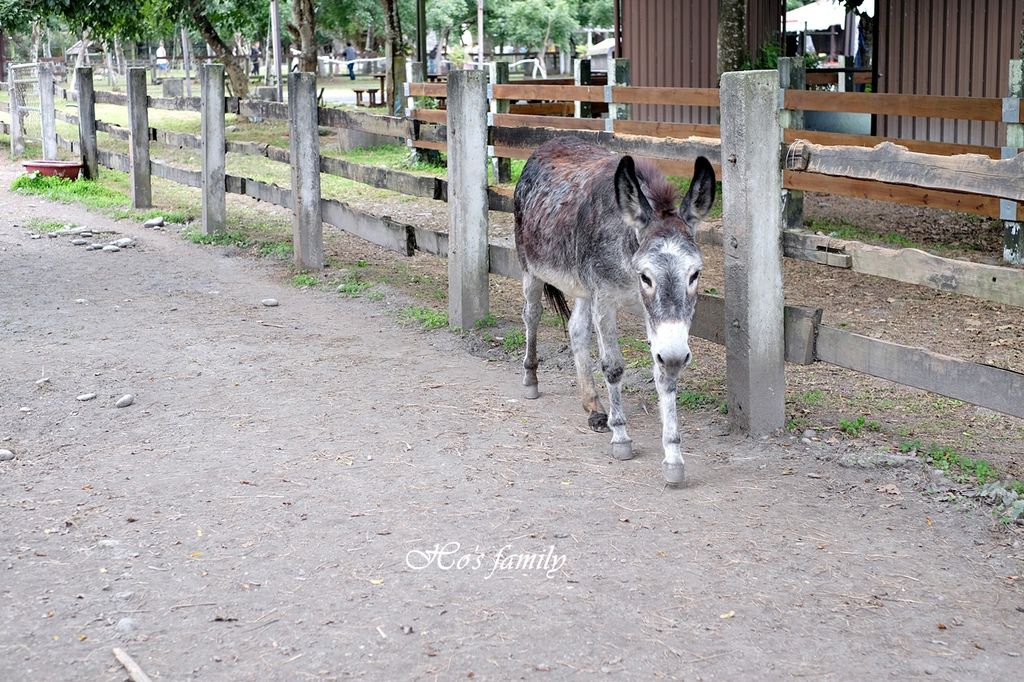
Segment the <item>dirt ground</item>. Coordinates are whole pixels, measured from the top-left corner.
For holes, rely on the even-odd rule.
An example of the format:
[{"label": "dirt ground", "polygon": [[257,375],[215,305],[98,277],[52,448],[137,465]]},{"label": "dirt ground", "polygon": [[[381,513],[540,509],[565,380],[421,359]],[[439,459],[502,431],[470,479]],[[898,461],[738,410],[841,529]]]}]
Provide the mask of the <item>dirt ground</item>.
[{"label": "dirt ground", "polygon": [[[125,680],[110,647],[122,647],[155,679],[593,679],[877,678],[990,679],[1016,676],[1024,653],[1024,548],[1020,532],[994,523],[989,511],[948,492],[950,484],[919,464],[862,442],[855,451],[783,437],[753,441],[723,434],[723,419],[714,412],[681,413],[688,455],[688,485],[672,490],[661,485],[658,420],[634,395],[629,409],[638,458],[618,463],[607,454],[607,437],[587,432],[568,373],[544,365],[540,401],[521,401],[517,367],[470,354],[466,339],[443,332],[425,333],[396,322],[399,294],[374,302],[289,287],[283,267],[160,233],[0,190],[0,445],[17,456],[1,464],[0,680]],[[137,238],[137,245],[118,253],[86,252],[66,239],[34,239],[22,225],[32,216],[60,219]],[[135,404],[119,410],[112,403],[125,392],[135,394]],[[0,186],[8,187],[14,169],[2,168]]]}]

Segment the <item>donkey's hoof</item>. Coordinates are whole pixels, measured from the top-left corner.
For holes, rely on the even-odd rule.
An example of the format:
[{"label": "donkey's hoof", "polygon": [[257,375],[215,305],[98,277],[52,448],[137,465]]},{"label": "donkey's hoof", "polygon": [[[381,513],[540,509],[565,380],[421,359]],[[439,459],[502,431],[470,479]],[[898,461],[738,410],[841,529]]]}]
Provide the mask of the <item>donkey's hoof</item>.
[{"label": "donkey's hoof", "polygon": [[524,398],[530,400],[534,400],[539,398],[539,389],[537,384],[524,386]]},{"label": "donkey's hoof", "polygon": [[684,483],[685,477],[685,465],[682,461],[678,463],[664,462],[662,464],[663,473],[666,483],[673,485],[680,485]]},{"label": "donkey's hoof", "polygon": [[600,433],[610,432],[607,421],[607,414],[595,411],[589,414],[588,423],[589,428],[594,431]]},{"label": "donkey's hoof", "polygon": [[611,455],[617,460],[622,461],[632,459],[634,455],[633,456],[632,441],[624,441],[626,442],[614,443],[616,442],[611,443]]}]

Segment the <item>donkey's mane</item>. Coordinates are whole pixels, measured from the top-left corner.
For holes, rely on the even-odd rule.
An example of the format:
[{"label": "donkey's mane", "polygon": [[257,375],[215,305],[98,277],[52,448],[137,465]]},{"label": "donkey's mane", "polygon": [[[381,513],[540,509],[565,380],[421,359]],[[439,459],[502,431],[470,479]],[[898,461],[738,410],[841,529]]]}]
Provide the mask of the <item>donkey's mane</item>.
[{"label": "donkey's mane", "polygon": [[666,179],[653,163],[640,159],[635,159],[636,170],[644,186],[646,195],[656,215],[660,218],[666,218],[678,211],[678,190],[670,183]]}]

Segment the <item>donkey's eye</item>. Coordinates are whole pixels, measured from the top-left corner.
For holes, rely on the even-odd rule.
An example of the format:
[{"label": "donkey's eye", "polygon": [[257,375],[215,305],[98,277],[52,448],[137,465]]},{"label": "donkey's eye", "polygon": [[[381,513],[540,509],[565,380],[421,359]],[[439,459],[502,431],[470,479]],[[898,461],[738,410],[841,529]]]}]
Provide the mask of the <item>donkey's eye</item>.
[{"label": "donkey's eye", "polygon": [[653,286],[653,281],[650,276],[646,273],[640,273],[640,280],[643,286],[648,289]]},{"label": "donkey's eye", "polygon": [[697,270],[690,276],[689,281],[689,285],[692,286],[696,283],[698,279],[700,274],[700,270]]}]

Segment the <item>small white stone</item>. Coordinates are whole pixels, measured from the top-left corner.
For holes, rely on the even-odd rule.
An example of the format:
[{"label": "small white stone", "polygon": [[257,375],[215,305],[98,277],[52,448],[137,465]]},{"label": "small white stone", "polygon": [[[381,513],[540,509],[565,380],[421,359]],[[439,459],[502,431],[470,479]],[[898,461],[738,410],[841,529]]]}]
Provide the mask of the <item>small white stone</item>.
[{"label": "small white stone", "polygon": [[117,247],[124,248],[134,245],[134,241],[130,238],[125,237],[117,240],[112,243]]},{"label": "small white stone", "polygon": [[118,540],[112,539],[103,539],[97,542],[97,546],[101,548],[111,548],[115,547],[120,544]]},{"label": "small white stone", "polygon": [[79,395],[76,399],[83,402],[93,400],[98,396],[94,393],[84,393],[86,394]]},{"label": "small white stone", "polygon": [[20,412],[25,413],[29,413],[33,410],[32,409],[26,406],[20,408]]},{"label": "small white stone", "polygon": [[134,400],[134,396],[131,394],[125,394],[115,403],[115,407],[120,408],[128,407],[133,404]]},{"label": "small white stone", "polygon": [[6,449],[0,449],[0,462],[9,461],[13,460],[15,458],[15,454],[11,451]]},{"label": "small white stone", "polygon": [[129,632],[135,629],[136,625],[134,619],[128,617],[124,617],[117,622],[116,629],[121,632]]},{"label": "small white stone", "polygon": [[278,300],[273,298],[266,298],[261,301],[262,305],[269,307],[274,307],[279,305]]},{"label": "small white stone", "polygon": [[109,244],[102,247],[102,251],[109,252],[117,252],[121,250],[117,245]]},{"label": "small white stone", "polygon": [[166,223],[162,216],[159,216],[146,220],[143,224],[144,227],[149,228],[153,228],[162,226]]},{"label": "small white stone", "polygon": [[76,238],[71,240],[71,245],[82,246],[86,245],[90,242],[86,239],[82,238]]},{"label": "small white stone", "polygon": [[45,377],[40,379],[35,382],[35,385],[40,386],[46,384],[50,382],[50,378],[49,377]]}]

